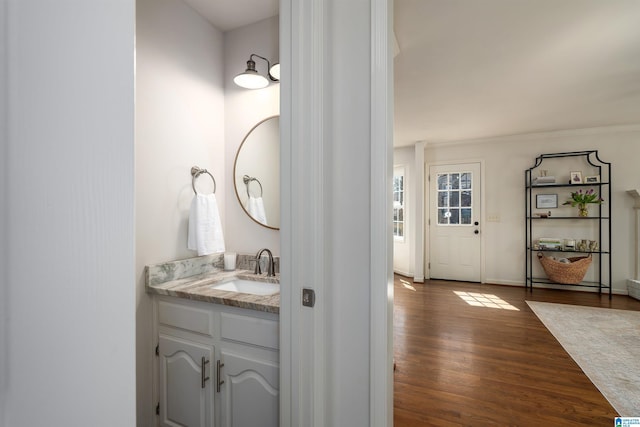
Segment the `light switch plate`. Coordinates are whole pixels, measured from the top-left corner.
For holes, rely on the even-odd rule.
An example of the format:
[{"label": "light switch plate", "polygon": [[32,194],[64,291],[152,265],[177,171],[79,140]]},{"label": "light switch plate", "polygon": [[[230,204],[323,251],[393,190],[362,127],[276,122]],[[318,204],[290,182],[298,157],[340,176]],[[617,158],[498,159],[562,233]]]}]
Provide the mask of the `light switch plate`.
[{"label": "light switch plate", "polygon": [[487,222],[500,222],[500,215],[496,213],[492,213],[487,215]]}]

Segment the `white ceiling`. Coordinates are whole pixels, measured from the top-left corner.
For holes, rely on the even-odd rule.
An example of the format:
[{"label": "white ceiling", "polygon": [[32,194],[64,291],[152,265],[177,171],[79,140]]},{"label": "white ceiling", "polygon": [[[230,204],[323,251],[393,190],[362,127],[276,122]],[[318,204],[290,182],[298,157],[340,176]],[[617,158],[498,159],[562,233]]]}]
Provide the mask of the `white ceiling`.
[{"label": "white ceiling", "polygon": [[279,0],[183,0],[197,11],[209,21],[218,29],[223,32],[251,24],[276,15],[279,13]]},{"label": "white ceiling", "polygon": [[640,123],[640,0],[395,0],[395,30],[400,52],[395,58],[395,146],[410,145],[417,141],[444,142],[537,132]]},{"label": "white ceiling", "polygon": [[[539,132],[640,123],[640,0],[394,0],[394,25],[399,52],[394,61],[395,118],[394,146],[410,145],[418,141],[446,142]],[[278,0],[184,0],[222,31],[228,31],[276,15],[278,11]]]}]

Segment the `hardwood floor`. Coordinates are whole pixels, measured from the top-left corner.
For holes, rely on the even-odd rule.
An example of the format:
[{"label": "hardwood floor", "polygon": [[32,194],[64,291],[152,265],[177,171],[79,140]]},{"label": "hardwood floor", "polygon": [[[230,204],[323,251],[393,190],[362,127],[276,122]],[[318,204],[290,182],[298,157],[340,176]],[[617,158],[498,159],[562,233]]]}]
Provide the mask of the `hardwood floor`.
[{"label": "hardwood floor", "polygon": [[[439,281],[429,281],[424,284],[414,283],[408,278],[396,275],[394,305],[394,351],[396,366],[394,386],[394,426],[576,426],[612,426],[616,412],[530,309],[524,300],[542,301],[633,310],[640,310],[640,301],[624,296],[602,297],[592,293],[535,289],[532,293],[518,287]],[[461,298],[474,299],[474,294],[489,294],[497,297],[512,307],[498,308],[470,305]],[[470,302],[480,305],[484,300],[480,297]],[[468,294],[457,295],[454,291]]]}]

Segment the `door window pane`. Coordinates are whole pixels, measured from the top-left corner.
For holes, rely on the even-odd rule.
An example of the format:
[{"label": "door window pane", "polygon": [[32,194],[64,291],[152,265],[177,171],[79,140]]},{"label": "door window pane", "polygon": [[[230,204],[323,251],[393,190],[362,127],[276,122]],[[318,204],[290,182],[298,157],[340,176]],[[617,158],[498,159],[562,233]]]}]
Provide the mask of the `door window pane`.
[{"label": "door window pane", "polygon": [[448,207],[449,205],[449,200],[448,195],[450,194],[446,191],[439,191],[438,194],[438,207]]},{"label": "door window pane", "polygon": [[460,192],[458,191],[451,191],[449,194],[450,200],[449,202],[451,207],[459,207],[459,202]]},{"label": "door window pane", "polygon": [[455,173],[450,175],[450,184],[451,184],[450,188],[455,190],[460,188],[460,174]]},{"label": "door window pane", "polygon": [[438,212],[437,225],[471,225],[473,216],[472,208],[473,186],[473,177],[471,172],[462,172],[464,173],[437,174],[437,192],[436,196]]},{"label": "door window pane", "polygon": [[447,215],[448,213],[448,209],[438,209],[438,224],[441,225],[445,225],[449,223],[448,221],[449,215]]},{"label": "door window pane", "polygon": [[463,190],[465,191],[461,191],[461,205],[459,206],[466,207],[471,207],[471,191],[467,190]]},{"label": "door window pane", "polygon": [[471,209],[466,208],[462,208],[464,209],[461,209],[461,224],[468,225],[472,224],[471,223]]},{"label": "door window pane", "polygon": [[459,209],[453,209],[449,212],[451,212],[451,216],[450,216],[449,220],[450,225],[456,225],[460,223],[459,216]]},{"label": "door window pane", "polygon": [[463,189],[470,189],[472,188],[471,183],[472,185],[471,178],[471,174],[470,172],[466,172],[461,174],[460,183],[461,181],[460,188]]},{"label": "door window pane", "polygon": [[448,189],[448,174],[438,174],[437,179],[438,186],[438,190],[444,190]]}]

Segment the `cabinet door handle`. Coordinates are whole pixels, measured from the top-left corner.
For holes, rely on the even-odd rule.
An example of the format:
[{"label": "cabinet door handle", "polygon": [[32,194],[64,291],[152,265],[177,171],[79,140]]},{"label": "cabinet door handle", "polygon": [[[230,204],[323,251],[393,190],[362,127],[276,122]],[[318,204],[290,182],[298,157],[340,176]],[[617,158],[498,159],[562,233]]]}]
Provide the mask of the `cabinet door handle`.
[{"label": "cabinet door handle", "polygon": [[225,383],[224,382],[221,378],[221,368],[225,366],[224,365],[220,360],[217,361],[216,372],[216,376],[217,380],[216,391],[220,393],[221,387],[221,385]]},{"label": "cabinet door handle", "polygon": [[210,361],[205,359],[204,355],[201,359],[201,388],[205,389],[205,382],[211,378],[207,376],[206,377],[206,366]]}]

